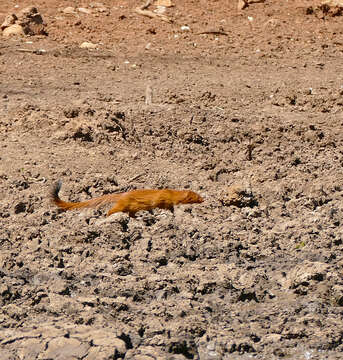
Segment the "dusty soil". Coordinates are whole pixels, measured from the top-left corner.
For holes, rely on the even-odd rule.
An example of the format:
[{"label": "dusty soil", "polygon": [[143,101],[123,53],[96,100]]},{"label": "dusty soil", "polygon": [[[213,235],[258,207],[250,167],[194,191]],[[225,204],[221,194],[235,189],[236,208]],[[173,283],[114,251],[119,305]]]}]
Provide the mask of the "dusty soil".
[{"label": "dusty soil", "polygon": [[[265,1],[238,12],[236,1],[178,1],[166,11],[173,23],[143,17],[133,11],[142,2],[101,0],[102,6],[86,1],[40,0],[34,2],[45,22],[47,35],[0,38],[0,201],[0,359],[7,359],[253,359],[341,359],[343,355],[343,255],[342,251],[343,141],[343,42],[342,17],[318,7],[318,1]],[[76,212],[60,212],[50,203],[50,190],[58,178],[63,181],[61,197],[76,200],[138,188],[190,188],[205,197],[204,204],[178,207],[174,215],[161,209],[130,219],[125,213],[106,217],[106,208]],[[10,0],[1,1],[0,19],[31,4],[25,0],[16,8]],[[67,6],[82,7],[92,12],[62,13]],[[95,50],[78,48],[84,40],[98,45]],[[152,104],[145,104],[147,86],[153,90]]]}]

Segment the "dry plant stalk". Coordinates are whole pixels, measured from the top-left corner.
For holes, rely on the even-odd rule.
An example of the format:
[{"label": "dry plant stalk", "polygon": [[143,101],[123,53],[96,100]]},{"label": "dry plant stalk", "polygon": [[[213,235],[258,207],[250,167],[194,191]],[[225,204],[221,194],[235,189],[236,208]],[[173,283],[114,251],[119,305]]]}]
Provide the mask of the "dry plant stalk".
[{"label": "dry plant stalk", "polygon": [[148,105],[152,105],[152,97],[153,93],[152,88],[150,85],[147,85],[146,89],[145,98],[145,104]]},{"label": "dry plant stalk", "polygon": [[228,36],[229,34],[223,30],[207,30],[200,32],[195,35],[199,35],[208,34],[219,35],[223,35]]},{"label": "dry plant stalk", "polygon": [[242,10],[249,6],[249,4],[258,3],[262,3],[266,1],[264,0],[238,0],[238,2],[237,6],[238,10]]},{"label": "dry plant stalk", "polygon": [[255,144],[251,142],[247,145],[246,154],[247,160],[250,161],[252,160],[252,151],[254,150],[255,146]]}]

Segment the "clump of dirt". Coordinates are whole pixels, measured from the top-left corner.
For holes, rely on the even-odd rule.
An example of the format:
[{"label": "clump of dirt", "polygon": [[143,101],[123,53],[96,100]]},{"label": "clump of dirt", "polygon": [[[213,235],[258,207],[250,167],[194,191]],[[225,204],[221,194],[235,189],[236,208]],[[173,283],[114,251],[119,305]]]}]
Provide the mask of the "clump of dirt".
[{"label": "clump of dirt", "polygon": [[35,35],[48,35],[45,29],[46,25],[43,21],[43,19],[41,15],[38,11],[36,7],[32,6],[28,6],[20,11],[17,16],[15,13],[7,15],[4,21],[1,26],[1,30],[3,31],[3,35],[7,37],[11,35],[23,34],[32,36]]},{"label": "clump of dirt", "polygon": [[255,199],[254,198],[252,193],[248,186],[246,186],[239,184],[235,184],[228,187],[228,188],[227,192],[221,201],[222,201],[223,205],[229,206],[234,205],[232,206],[243,207],[251,207],[256,206],[258,205]]}]

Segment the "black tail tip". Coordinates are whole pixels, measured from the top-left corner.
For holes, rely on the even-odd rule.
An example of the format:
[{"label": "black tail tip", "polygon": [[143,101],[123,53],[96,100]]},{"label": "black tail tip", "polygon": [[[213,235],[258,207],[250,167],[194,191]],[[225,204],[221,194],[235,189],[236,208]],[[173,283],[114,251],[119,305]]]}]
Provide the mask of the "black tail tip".
[{"label": "black tail tip", "polygon": [[52,191],[52,194],[53,198],[58,198],[58,195],[61,189],[62,185],[62,181],[60,180],[58,180],[54,187]]}]

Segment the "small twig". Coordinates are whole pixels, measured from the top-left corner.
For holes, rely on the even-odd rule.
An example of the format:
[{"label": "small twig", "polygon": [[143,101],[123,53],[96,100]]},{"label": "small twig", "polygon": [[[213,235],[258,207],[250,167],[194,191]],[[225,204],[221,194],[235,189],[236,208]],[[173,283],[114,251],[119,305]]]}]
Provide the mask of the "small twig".
[{"label": "small twig", "polygon": [[152,11],[146,10],[141,10],[140,8],[136,8],[135,11],[137,13],[141,15],[146,16],[152,18],[157,18],[163,21],[170,23],[173,21],[168,17],[164,15],[160,14],[153,13]]},{"label": "small twig", "polygon": [[29,182],[30,181],[33,183],[44,183],[46,182],[46,178],[45,177],[39,178],[41,179],[37,179],[31,176],[28,177],[23,174],[22,173],[22,177],[23,177],[25,181]]},{"label": "small twig", "polygon": [[148,8],[151,4],[151,0],[147,0],[147,2],[143,5],[140,7],[138,7],[142,10],[144,10]]},{"label": "small twig", "polygon": [[138,179],[140,177],[144,175],[144,173],[139,173],[141,174],[136,175],[128,180],[128,183],[134,182],[133,181]]},{"label": "small twig", "polygon": [[22,52],[33,53],[38,55],[42,55],[42,54],[46,53],[46,50],[42,49],[37,49],[33,50],[27,49],[16,49],[16,51]]},{"label": "small twig", "polygon": [[151,5],[151,0],[147,0],[147,2],[143,5],[139,7],[135,8],[135,10],[134,11],[139,14],[145,16],[152,18],[157,18],[163,21],[170,23],[173,21],[168,17],[162,14],[158,14],[146,9]]},{"label": "small twig", "polygon": [[250,5],[251,4],[258,3],[262,3],[266,1],[264,0],[238,0],[238,2],[237,7],[239,11],[244,9]]},{"label": "small twig", "polygon": [[196,34],[196,35],[209,34],[218,35],[222,35],[229,36],[229,34],[227,32],[219,30],[207,30],[209,31],[204,31],[197,33]]},{"label": "small twig", "polygon": [[153,92],[151,85],[148,84],[146,88],[145,100],[145,104],[147,105],[151,105],[152,104],[152,100]]},{"label": "small twig", "polygon": [[247,147],[246,154],[248,162],[249,161],[253,160],[252,159],[252,152],[255,147],[255,144],[251,142],[250,142]]},{"label": "small twig", "polygon": [[263,3],[266,1],[264,0],[247,0],[248,5],[249,4],[258,3]]}]

